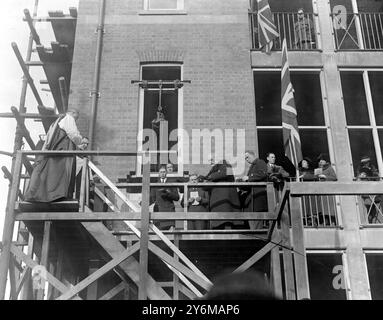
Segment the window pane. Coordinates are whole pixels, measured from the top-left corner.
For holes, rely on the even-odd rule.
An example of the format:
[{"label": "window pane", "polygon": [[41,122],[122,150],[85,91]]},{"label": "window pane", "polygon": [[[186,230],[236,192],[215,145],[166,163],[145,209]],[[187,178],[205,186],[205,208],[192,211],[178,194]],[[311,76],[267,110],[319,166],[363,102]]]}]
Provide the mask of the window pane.
[{"label": "window pane", "polygon": [[269,130],[267,129],[263,130],[260,129],[257,131],[258,137],[259,158],[266,160],[266,152],[274,152],[278,160],[284,155],[283,142],[283,138],[282,129],[273,129]]},{"label": "window pane", "polygon": [[302,153],[304,157],[309,157],[313,162],[316,167],[316,158],[322,153],[329,154],[327,134],[326,130],[301,129],[299,131],[301,139],[302,149]]},{"label": "window pane", "polygon": [[369,13],[374,12],[383,12],[383,3],[382,1],[372,0],[357,0],[358,10],[360,12],[365,12]]},{"label": "window pane", "polygon": [[275,12],[297,12],[299,8],[303,8],[306,12],[313,12],[312,5],[313,4],[309,1],[305,0],[296,0],[292,1],[280,0],[269,0],[269,4],[272,11]]},{"label": "window pane", "polygon": [[[324,125],[324,119],[321,88],[320,83],[319,74],[307,72],[292,72],[291,79],[294,90],[294,94],[298,117],[298,125]],[[281,85],[280,72],[254,72],[256,111],[257,125],[262,126],[280,126],[282,122],[281,115]]]},{"label": "window pane", "polygon": [[383,72],[368,72],[371,91],[371,94],[373,102],[376,121],[377,125],[383,125]]},{"label": "window pane", "polygon": [[366,129],[349,129],[349,136],[352,155],[353,164],[354,170],[354,174],[356,175],[358,165],[359,165],[361,157],[368,154],[371,158],[371,162],[376,166],[376,155],[374,147],[372,134],[372,130]]},{"label": "window pane", "polygon": [[383,254],[366,254],[366,258],[368,274],[371,292],[371,296],[373,300],[383,300]]},{"label": "window pane", "polygon": [[347,299],[343,276],[344,278],[341,254],[315,254],[307,253],[307,259],[310,293],[311,299],[316,300],[345,300]]},{"label": "window pane", "polygon": [[294,89],[294,93],[297,111],[298,123],[299,125],[308,126],[325,125],[323,109],[322,97],[319,74],[317,74],[306,72],[295,72],[291,74],[291,79]]},{"label": "window pane", "polygon": [[[181,80],[181,67],[177,66],[160,66],[156,67],[152,66],[143,66],[142,69],[142,80],[157,80],[170,81],[177,80],[175,79]],[[171,84],[169,85],[170,84],[166,85],[163,85],[163,88],[172,88],[175,86]],[[149,88],[158,88],[158,85],[149,85]]]},{"label": "window pane", "polygon": [[177,1],[179,0],[149,0],[149,8],[152,9],[177,9]]},{"label": "window pane", "polygon": [[378,130],[378,133],[380,144],[382,155],[383,158],[383,129],[379,129],[381,130]]},{"label": "window pane", "polygon": [[369,125],[370,123],[369,119],[366,99],[364,86],[362,74],[361,72],[340,72],[341,77],[342,89],[344,101],[347,123],[349,125]]},{"label": "window pane", "polygon": [[281,125],[281,87],[280,72],[254,72],[255,97],[256,105],[256,113],[257,125],[264,126],[270,126]]}]

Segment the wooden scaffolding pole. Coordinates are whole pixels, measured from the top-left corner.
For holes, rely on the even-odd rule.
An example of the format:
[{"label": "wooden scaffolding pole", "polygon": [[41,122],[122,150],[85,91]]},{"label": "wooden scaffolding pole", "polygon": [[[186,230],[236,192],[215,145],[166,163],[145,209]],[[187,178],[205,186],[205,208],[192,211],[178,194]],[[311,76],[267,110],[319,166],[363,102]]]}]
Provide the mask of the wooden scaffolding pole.
[{"label": "wooden scaffolding pole", "polygon": [[15,221],[14,216],[16,202],[19,189],[19,185],[21,172],[22,162],[22,155],[19,150],[16,155],[16,159],[14,169],[13,179],[11,185],[6,209],[6,213],[4,223],[3,235],[2,240],[3,247],[2,252],[0,259],[0,300],[4,300],[7,282],[7,276],[9,267],[10,257],[10,253],[12,242],[12,238],[14,229],[14,225]]},{"label": "wooden scaffolding pole", "polygon": [[148,264],[148,258],[149,228],[149,208],[150,186],[150,163],[147,159],[143,166],[142,193],[142,202],[141,225],[140,250],[140,271],[139,273],[140,279],[138,295],[139,300],[147,300],[147,286]]}]

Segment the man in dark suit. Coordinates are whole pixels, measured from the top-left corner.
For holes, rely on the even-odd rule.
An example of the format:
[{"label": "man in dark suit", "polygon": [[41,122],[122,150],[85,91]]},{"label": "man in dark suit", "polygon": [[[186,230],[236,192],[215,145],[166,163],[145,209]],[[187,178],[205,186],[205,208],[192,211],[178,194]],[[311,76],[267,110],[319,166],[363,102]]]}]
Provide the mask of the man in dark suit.
[{"label": "man in dark suit", "polygon": [[[165,187],[155,187],[151,188],[150,195],[150,204],[154,204],[154,212],[175,212],[175,206],[173,201],[179,201],[179,196],[178,191],[176,187],[168,187],[165,185],[168,181],[167,180],[167,171],[165,166],[162,166],[159,171],[159,176],[158,183],[163,183]],[[175,226],[175,220],[165,220],[163,221],[155,223],[158,228],[162,230],[173,229]]]},{"label": "man in dark suit", "polygon": [[[198,187],[189,186],[188,189],[187,196],[184,196],[181,202],[182,207],[184,207],[184,202],[186,197],[187,206],[188,208],[188,212],[208,212],[209,197],[208,192],[203,190],[202,188]],[[208,228],[208,221],[204,220],[190,220],[188,223],[188,230],[204,230]],[[191,174],[189,182],[192,183],[198,183],[198,178],[197,174]]]},{"label": "man in dark suit", "polygon": [[[240,189],[243,191],[243,212],[265,212],[268,210],[267,203],[267,197],[266,188],[262,186],[256,186],[252,187],[245,187]],[[247,176],[242,177],[241,181],[246,182],[258,182],[267,181],[267,166],[265,161],[257,158],[253,151],[245,151],[245,159],[250,165]],[[263,229],[263,221],[249,221],[249,226],[251,230],[258,229]]]}]

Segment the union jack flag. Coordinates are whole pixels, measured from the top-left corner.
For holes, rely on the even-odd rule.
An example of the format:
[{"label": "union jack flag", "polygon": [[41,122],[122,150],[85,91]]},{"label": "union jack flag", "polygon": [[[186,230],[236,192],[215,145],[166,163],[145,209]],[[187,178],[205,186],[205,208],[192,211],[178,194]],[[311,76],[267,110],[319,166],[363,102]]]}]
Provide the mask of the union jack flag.
[{"label": "union jack flag", "polygon": [[294,90],[290,78],[289,63],[288,63],[286,39],[284,39],[282,45],[282,60],[281,83],[281,100],[282,116],[283,138],[285,154],[298,169],[298,164],[302,159],[301,142],[298,128],[297,113],[294,97]]},{"label": "union jack flag", "polygon": [[258,8],[257,13],[258,29],[258,33],[259,47],[264,49],[266,53],[270,53],[273,45],[274,39],[278,38],[279,34],[275,25],[268,1],[269,0],[257,0]]}]

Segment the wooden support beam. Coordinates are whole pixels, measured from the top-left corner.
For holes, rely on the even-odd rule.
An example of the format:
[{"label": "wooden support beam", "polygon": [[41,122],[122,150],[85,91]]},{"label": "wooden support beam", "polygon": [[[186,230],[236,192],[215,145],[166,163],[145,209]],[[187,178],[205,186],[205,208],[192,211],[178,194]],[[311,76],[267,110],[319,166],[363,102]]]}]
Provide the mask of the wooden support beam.
[{"label": "wooden support beam", "polygon": [[274,215],[276,218],[275,220],[271,221],[270,226],[268,230],[268,239],[271,240],[272,235],[276,225],[277,221],[280,221],[283,210],[285,210],[285,208],[289,195],[290,191],[289,187],[286,183],[282,192],[281,198],[279,202],[274,211]]},{"label": "wooden support beam", "polygon": [[59,84],[61,100],[64,112],[66,112],[68,108],[68,91],[66,83],[65,77],[60,77],[59,80]]},{"label": "wooden support beam", "polygon": [[24,20],[27,21],[33,39],[37,45],[41,45],[40,39],[35,28],[32,16],[31,16],[29,11],[28,9],[24,9],[24,14],[25,16]]},{"label": "wooden support beam", "polygon": [[[87,288],[87,300],[97,300],[97,292],[98,286],[97,281],[93,281],[95,282],[89,284]],[[89,261],[89,272],[88,274],[90,275],[97,271],[99,268],[100,261],[98,260],[93,260],[93,259]]]},{"label": "wooden support beam", "polygon": [[238,267],[232,272],[243,272],[250,268],[251,267],[258,261],[262,258],[274,248],[278,246],[281,241],[280,240],[277,244],[270,242],[268,243]]},{"label": "wooden support beam", "polygon": [[293,268],[293,263],[291,250],[288,248],[291,248],[290,239],[290,225],[288,211],[286,207],[282,214],[280,223],[281,225],[281,232],[282,242],[284,246],[282,250],[283,250],[283,260],[284,272],[285,286],[286,300],[296,300],[295,287]]},{"label": "wooden support beam", "polygon": [[16,296],[18,296],[24,285],[29,279],[30,275],[30,268],[27,266],[26,266],[21,274],[21,275],[17,283],[16,288]]},{"label": "wooden support beam", "polygon": [[294,182],[290,183],[290,193],[292,197],[306,195],[350,195],[373,194],[383,194],[382,181],[356,181],[354,182],[324,182],[316,183]]},{"label": "wooden support beam", "polygon": [[[279,298],[282,299],[283,295],[282,282],[281,268],[280,255],[280,249],[278,245],[271,250],[270,271],[271,279],[271,283],[272,283],[275,295]],[[272,237],[273,242],[280,238],[278,234],[277,236],[278,230],[274,230],[274,233]]]},{"label": "wooden support beam", "polygon": [[122,282],[116,286],[109,291],[97,300],[109,300],[111,299],[118,294],[123,290],[125,289],[126,285],[126,283],[124,282]]},{"label": "wooden support beam", "polygon": [[[180,282],[179,278],[176,273],[173,273],[173,300],[179,300]],[[175,235],[174,238],[174,244],[178,249],[179,247],[179,235]],[[179,261],[179,259],[176,253],[174,251],[173,254],[173,258],[177,261]]]},{"label": "wooden support beam", "polygon": [[[21,260],[25,262],[28,267],[32,269],[40,265],[35,261],[22,252],[21,250],[14,246],[11,247],[11,252],[17,257]],[[47,278],[46,280],[61,292],[64,293],[68,291],[69,287],[66,286],[60,281],[47,271],[46,274]],[[82,299],[78,297],[77,297],[76,299]]]},{"label": "wooden support beam", "polygon": [[[27,268],[28,277],[26,280],[26,282],[23,288],[22,295],[22,300],[29,300],[29,295],[31,291],[32,283],[31,272],[30,268]],[[33,235],[29,233],[28,240],[28,242],[27,255],[25,255],[31,259],[33,258],[34,244],[34,240]]]},{"label": "wooden support beam", "polygon": [[17,292],[16,294],[17,288],[17,282],[15,269],[16,269],[14,258],[13,257],[10,259],[9,266],[9,274],[10,292],[10,299],[8,300],[17,300]]},{"label": "wooden support beam", "polygon": [[81,178],[80,192],[79,205],[79,212],[84,212],[85,208],[86,196],[86,184],[88,169],[88,160],[85,156],[83,159],[82,173]]},{"label": "wooden support beam", "polygon": [[[85,228],[109,255],[113,258],[118,257],[122,253],[126,251],[126,249],[109,231],[101,222],[82,222],[82,224]],[[122,269],[131,280],[139,286],[139,263],[132,257],[130,257],[120,264]],[[148,279],[148,297],[152,300],[171,300],[168,294],[155,282],[153,278],[149,276]]]},{"label": "wooden support beam", "polygon": [[152,222],[149,227],[154,231],[156,235],[160,237],[160,238],[185,264],[188,268],[189,268],[206,282],[210,285],[212,285],[212,282],[194,265],[177,247],[159,230]]},{"label": "wooden support beam", "polygon": [[[114,208],[116,212],[93,212],[89,213],[67,212],[35,212],[19,213],[15,215],[16,221],[42,221],[46,220],[53,221],[64,221],[68,220],[79,221],[101,221],[105,220],[126,221],[137,221],[141,220],[141,212],[121,212],[108,200],[106,202],[111,209]],[[150,220],[229,220],[254,220],[254,217],[251,212],[223,212],[225,213],[213,212],[206,213],[200,212],[189,212],[186,214],[182,212],[153,212],[150,216]],[[107,199],[104,195],[99,194],[99,190],[95,192],[100,198]],[[264,219],[258,219],[261,220],[268,220],[266,213]]]},{"label": "wooden support beam", "polygon": [[[59,115],[57,114],[46,115],[31,113],[19,113],[19,117],[25,119],[57,119]],[[9,112],[7,113],[0,113],[0,118],[14,118],[14,114]],[[12,152],[8,154],[11,156],[13,156]]]},{"label": "wooden support beam", "polygon": [[13,113],[16,120],[19,128],[22,132],[22,134],[27,142],[31,149],[34,150],[36,149],[36,146],[31,137],[29,132],[26,127],[24,123],[24,119],[19,116],[19,113],[16,107],[12,106],[11,108],[11,112]]},{"label": "wooden support beam", "polygon": [[[48,269],[49,252],[50,242],[51,228],[52,222],[48,221],[47,220],[44,224],[44,230],[42,248],[40,261],[40,265],[44,267],[47,271]],[[44,293],[45,289],[39,289],[37,292],[37,300],[44,300]],[[44,288],[45,286],[45,279],[43,279],[44,283]]]},{"label": "wooden support beam", "polygon": [[150,162],[146,162],[143,166],[143,173],[142,202],[141,225],[140,250],[140,279],[138,295],[138,300],[147,300],[147,286],[148,264],[148,246],[149,238],[148,234],[149,230],[149,207],[150,185]]},{"label": "wooden support beam", "polygon": [[16,43],[14,41],[12,44],[12,47],[19,63],[21,67],[25,77],[33,93],[35,98],[39,105],[44,105],[37,90],[37,89],[34,84],[33,80],[25,63],[18,48]]},{"label": "wooden support beam", "polygon": [[161,259],[165,262],[170,265],[185,276],[196,283],[200,286],[206,290],[207,290],[211,287],[212,283],[209,281],[207,281],[198,275],[183,264],[178,261],[177,261],[171,256],[157,246],[155,245],[151,242],[149,242],[149,250],[153,252],[155,254]]},{"label": "wooden support beam", "polygon": [[7,276],[9,267],[10,255],[12,243],[12,239],[14,227],[15,222],[14,217],[15,206],[19,189],[20,176],[21,172],[22,156],[21,152],[17,152],[15,162],[13,180],[11,184],[9,196],[7,204],[6,213],[4,221],[3,233],[2,242],[3,245],[0,262],[0,300],[4,300],[7,281]]},{"label": "wooden support beam", "polygon": [[308,277],[307,260],[304,239],[304,233],[303,220],[301,206],[301,198],[293,197],[290,200],[291,224],[292,230],[292,244],[294,251],[294,265],[296,284],[296,292],[298,300],[310,298],[309,281]]},{"label": "wooden support beam", "polygon": [[69,300],[101,277],[111,270],[138,251],[140,247],[138,242],[131,247],[121,254],[118,257],[114,258],[96,271],[91,274],[86,278],[59,297],[55,300]]}]

